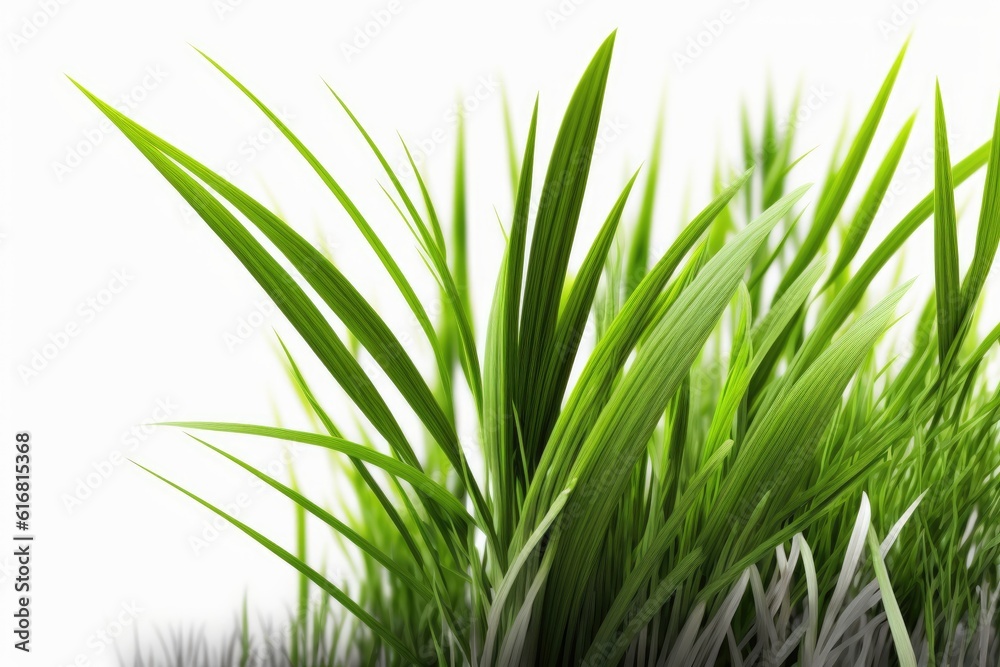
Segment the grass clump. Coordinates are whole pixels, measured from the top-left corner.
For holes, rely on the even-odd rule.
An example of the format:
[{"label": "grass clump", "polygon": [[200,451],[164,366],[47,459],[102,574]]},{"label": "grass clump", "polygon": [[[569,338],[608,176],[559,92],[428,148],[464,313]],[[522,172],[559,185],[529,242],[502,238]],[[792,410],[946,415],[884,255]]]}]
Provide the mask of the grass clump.
[{"label": "grass clump", "polygon": [[[407,304],[433,352],[433,372],[425,376],[382,317],[329,257],[268,208],[187,154],[83,90],[199,214],[273,300],[344,393],[364,425],[354,440],[335,422],[286,348],[289,376],[318,426],[314,433],[260,425],[204,422],[178,424],[186,429],[285,440],[325,448],[344,464],[360,511],[342,517],[205,440],[200,441],[290,499],[297,506],[300,541],[291,551],[170,480],[163,480],[227,520],[301,573],[301,598],[318,591],[342,612],[327,626],[299,618],[296,633],[336,636],[331,653],[340,664],[606,665],[994,665],[1000,658],[998,627],[1000,389],[986,371],[1000,331],[981,324],[983,291],[1000,241],[1000,118],[992,140],[953,162],[940,93],[935,108],[935,188],[879,240],[868,235],[914,126],[912,117],[897,132],[885,156],[870,151],[902,63],[900,53],[865,116],[817,186],[797,185],[793,127],[779,128],[770,104],[760,133],[744,118],[744,162],[718,166],[714,198],[680,230],[662,256],[651,255],[660,142],[656,139],[645,176],[628,180],[593,239],[577,235],[613,49],[614,35],[600,46],[570,100],[547,163],[536,157],[537,102],[522,147],[508,133],[513,206],[492,304],[469,303],[465,147],[460,128],[449,223],[411,158],[417,186],[406,188],[363,125],[333,93],[392,184],[386,192],[412,233],[439,288],[444,312],[432,319],[408,276],[333,175],[262,100],[210,60],[286,137],[355,223]],[[872,284],[900,255],[910,235],[933,219],[935,287],[911,332],[895,327],[908,282],[879,293]],[[358,590],[349,595],[304,559],[304,515],[324,521],[357,557]],[[955,187],[986,168],[973,256],[959,262]],[[469,463],[457,433],[462,404],[469,403],[482,440],[482,469]],[[389,405],[388,391],[404,400],[423,428],[407,433]],[[393,389],[380,391],[358,359],[373,358]],[[314,665],[303,649],[285,655],[290,665]],[[587,244],[582,264],[569,265],[574,244]],[[592,345],[580,343],[588,322],[598,332]],[[637,198],[639,214],[626,225],[628,203]],[[870,182],[858,180],[864,165],[875,168]],[[472,307],[489,315],[477,329]],[[327,310],[350,332],[339,335]]]}]

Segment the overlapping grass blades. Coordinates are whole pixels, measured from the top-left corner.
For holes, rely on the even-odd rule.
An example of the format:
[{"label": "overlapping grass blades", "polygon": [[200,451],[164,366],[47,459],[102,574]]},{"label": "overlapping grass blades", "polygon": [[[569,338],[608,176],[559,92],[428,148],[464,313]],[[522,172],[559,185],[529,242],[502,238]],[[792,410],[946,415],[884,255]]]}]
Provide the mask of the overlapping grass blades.
[{"label": "overlapping grass blades", "polygon": [[[445,305],[440,321],[433,323],[408,275],[333,175],[262,100],[214,61],[209,61],[279,128],[356,224],[419,323],[434,356],[434,377],[426,379],[382,317],[333,261],[276,214],[195,159],[83,90],[200,215],[266,291],[367,423],[352,440],[336,425],[284,344],[291,381],[321,433],[213,421],[177,424],[186,429],[271,438],[326,448],[340,462],[361,510],[330,509],[206,441],[200,441],[295,504],[299,538],[288,550],[173,481],[165,481],[233,524],[300,572],[299,606],[288,663],[310,666],[309,633],[329,635],[337,660],[349,664],[590,665],[929,664],[993,665],[1000,659],[997,600],[1000,547],[1000,386],[985,371],[1000,335],[1000,325],[978,336],[982,297],[1000,240],[1000,105],[992,139],[956,164],[950,159],[941,92],[935,102],[935,187],[865,255],[863,249],[914,129],[912,115],[896,132],[884,156],[869,156],[904,60],[901,51],[841,159],[837,150],[818,188],[798,185],[793,127],[781,128],[770,97],[759,134],[743,110],[743,171],[719,164],[714,198],[678,232],[662,257],[650,257],[652,229],[666,226],[655,206],[663,129],[658,125],[637,203],[631,177],[614,201],[596,201],[587,186],[615,38],[601,44],[569,102],[541,179],[536,179],[538,102],[531,114],[523,149],[514,144],[519,113],[504,111],[514,205],[491,305],[470,303],[467,231],[473,218],[465,192],[476,163],[459,123],[451,207],[440,207],[410,156],[417,189],[405,187],[370,134],[337,93],[333,97],[392,184],[386,192],[423,254]],[[933,216],[935,288],[911,333],[896,326],[908,282],[876,295],[872,283],[918,228]],[[305,561],[304,516],[318,517],[342,541],[360,577],[354,598]],[[988,164],[974,253],[962,277],[954,189]],[[407,433],[357,359],[360,348],[373,358],[422,425],[421,433]],[[456,434],[461,392],[467,392],[480,430],[485,469],[471,467]],[[310,591],[321,591],[340,604],[329,626],[310,621],[303,612]],[[593,239],[576,238],[582,215],[605,220]],[[342,341],[319,307],[331,310],[351,334]],[[593,347],[580,345],[591,317],[598,333]],[[569,266],[577,244],[588,248],[579,267]],[[616,240],[628,250],[625,262],[612,259]],[[875,172],[868,183],[858,182],[866,164]]]}]

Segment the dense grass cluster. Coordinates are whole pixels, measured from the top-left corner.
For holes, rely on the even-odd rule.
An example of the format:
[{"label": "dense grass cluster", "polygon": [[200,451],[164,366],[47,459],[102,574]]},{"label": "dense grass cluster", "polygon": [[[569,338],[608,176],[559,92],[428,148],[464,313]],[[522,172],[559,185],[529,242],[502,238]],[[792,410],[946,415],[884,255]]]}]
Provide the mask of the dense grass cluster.
[{"label": "dense grass cluster", "polygon": [[[908,142],[914,118],[902,125],[884,156],[869,154],[904,56],[897,58],[860,126],[836,148],[823,183],[795,188],[794,127],[780,128],[770,105],[760,132],[744,117],[744,165],[719,165],[715,197],[678,232],[663,256],[651,256],[651,229],[672,224],[655,215],[661,132],[644,169],[626,184],[594,239],[577,235],[611,59],[614,36],[601,45],[571,98],[547,164],[536,158],[537,103],[523,145],[507,130],[514,201],[492,304],[469,303],[465,147],[460,133],[450,214],[431,195],[415,164],[416,188],[406,188],[362,125],[336,96],[391,182],[386,192],[416,240],[446,307],[436,322],[394,258],[334,176],[262,101],[211,60],[289,140],[355,222],[411,310],[434,354],[433,377],[423,375],[388,325],[332,260],[275,213],[194,159],[85,91],[235,254],[342,388],[357,415],[361,437],[347,438],[289,353],[289,375],[318,427],[315,432],[231,423],[184,423],[184,429],[280,439],[326,448],[345,465],[360,512],[320,506],[289,485],[202,441],[295,502],[300,540],[289,551],[182,487],[166,482],[228,520],[301,573],[301,608],[282,651],[289,664],[620,665],[995,665],[1000,663],[998,624],[1000,389],[985,371],[1000,333],[979,321],[983,290],[1000,241],[1000,140],[952,162],[940,93],[935,110],[935,189],[879,240],[867,236]],[[893,328],[907,283],[878,295],[873,281],[896,262],[909,236],[933,220],[935,288],[912,331]],[[349,592],[335,585],[304,557],[305,514],[316,516],[337,533],[357,568],[357,583]],[[958,258],[955,187],[986,168],[973,257]],[[362,364],[371,358],[423,426],[407,434]],[[463,403],[470,403],[481,434],[483,470],[469,464],[455,425]],[[331,602],[332,622],[305,604],[317,592]],[[570,267],[573,244],[589,244],[582,264]],[[594,343],[580,346],[588,322],[597,331]],[[233,652],[231,664],[251,664],[246,650]],[[857,178],[865,163],[875,169],[867,184]],[[472,310],[489,317],[478,331]]]}]

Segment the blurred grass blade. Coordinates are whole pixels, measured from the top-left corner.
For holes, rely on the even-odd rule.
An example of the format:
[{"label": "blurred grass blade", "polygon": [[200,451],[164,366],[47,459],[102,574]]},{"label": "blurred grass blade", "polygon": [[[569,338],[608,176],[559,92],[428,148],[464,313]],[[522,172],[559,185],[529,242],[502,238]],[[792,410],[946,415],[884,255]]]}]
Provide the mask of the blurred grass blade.
[{"label": "blurred grass blade", "polygon": [[660,168],[664,122],[663,115],[663,105],[661,102],[653,141],[642,195],[641,206],[632,234],[626,267],[625,297],[627,298],[647,273],[649,260],[649,249]]}]

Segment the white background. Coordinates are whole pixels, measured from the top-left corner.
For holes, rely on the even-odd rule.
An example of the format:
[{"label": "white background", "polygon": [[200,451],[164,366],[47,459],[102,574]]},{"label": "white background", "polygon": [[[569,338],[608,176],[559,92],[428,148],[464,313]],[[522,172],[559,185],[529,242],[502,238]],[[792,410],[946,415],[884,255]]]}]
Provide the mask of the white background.
[{"label": "white background", "polygon": [[[44,665],[105,664],[112,654],[96,633],[115,627],[124,604],[141,608],[128,630],[152,641],[155,628],[204,627],[211,633],[230,630],[244,592],[261,615],[281,621],[294,589],[289,568],[231,528],[196,552],[190,538],[203,535],[207,511],[117,457],[126,454],[222,504],[248,494],[241,518],[290,546],[292,510],[285,500],[252,490],[246,476],[175,431],[159,428],[135,441],[125,436],[134,425],[158,419],[215,419],[306,426],[274,350],[274,327],[297,349],[322,399],[334,406],[342,397],[279,315],[257,317],[261,290],[200,221],[186,214],[179,197],[116,131],[103,132],[98,112],[62,75],[69,74],[108,101],[125,100],[131,115],[283,212],[310,239],[322,238],[415,354],[428,358],[414,325],[359,235],[317,178],[246,100],[187,44],[204,49],[278,110],[339,179],[413,276],[433,312],[435,291],[405,229],[377,187],[386,180],[320,79],[339,90],[398,164],[396,130],[425,155],[432,188],[439,202],[448,202],[456,98],[467,103],[472,264],[477,320],[484,319],[503,241],[494,208],[506,224],[510,206],[498,81],[507,87],[519,142],[523,141],[534,95],[540,91],[539,159],[547,158],[566,101],[594,49],[615,27],[619,30],[604,114],[602,147],[595,161],[581,227],[585,235],[602,221],[627,175],[646,159],[660,100],[666,99],[666,150],[654,248],[663,249],[687,212],[705,203],[716,158],[738,159],[738,111],[744,99],[759,120],[767,82],[772,83],[785,117],[797,84],[814,104],[797,110],[798,149],[818,148],[795,174],[794,183],[819,177],[846,113],[855,128],[907,35],[913,33],[911,48],[873,150],[879,159],[908,114],[921,111],[893,188],[898,192],[874,225],[877,240],[930,188],[934,78],[941,80],[956,159],[989,138],[1000,80],[1000,3],[985,1],[848,0],[820,3],[768,0],[662,3],[593,0],[485,3],[370,0],[358,3],[249,0],[176,0],[157,4],[108,0],[6,0],[2,15],[3,108],[0,243],[4,399],[0,416],[0,541],[12,531],[13,433],[28,428],[34,437],[34,653],[12,663],[10,555],[1,546],[0,663]],[[916,295],[932,285],[929,225],[909,242],[905,276],[920,276]],[[968,260],[979,199],[976,186],[960,190],[964,260]],[[17,370],[73,324],[78,332],[27,380]],[[280,449],[238,438],[228,448],[261,466],[280,461]],[[303,480],[310,494],[334,503],[338,492],[318,473]],[[72,510],[66,502],[94,472],[110,470]],[[243,320],[258,324],[239,346],[226,345]],[[302,470],[326,470],[325,458],[303,452]],[[104,292],[117,272],[128,277],[119,293]],[[91,318],[87,298],[108,301]],[[326,543],[316,543],[314,561],[328,555]],[[329,557],[332,579],[346,576]]]}]

